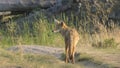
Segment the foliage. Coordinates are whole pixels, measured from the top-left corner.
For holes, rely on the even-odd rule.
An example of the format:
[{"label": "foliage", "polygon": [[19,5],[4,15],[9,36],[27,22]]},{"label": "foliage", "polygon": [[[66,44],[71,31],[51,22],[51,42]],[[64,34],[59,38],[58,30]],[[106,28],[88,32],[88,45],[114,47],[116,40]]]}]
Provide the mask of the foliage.
[{"label": "foliage", "polygon": [[116,48],[119,44],[115,42],[116,41],[112,38],[108,39],[103,40],[105,41],[100,41],[96,43],[93,43],[92,45],[93,47],[102,48]]},{"label": "foliage", "polygon": [[43,44],[47,45],[51,44],[52,45],[53,43],[56,44],[55,40],[56,38],[54,37],[59,37],[58,35],[53,33],[52,30],[54,28],[54,24],[53,23],[49,23],[47,19],[46,20],[42,14],[39,15],[40,18],[35,18],[38,16],[34,17],[34,20],[36,21],[30,21],[30,18],[29,21],[25,20],[21,20],[24,22],[19,22],[13,19],[13,20],[8,23],[6,23],[2,29],[0,31],[1,35],[1,39],[0,44],[4,46],[0,46],[3,47],[8,47],[9,44],[11,46],[16,45],[20,45],[18,44],[25,45],[33,45],[31,44],[36,45],[43,45]]},{"label": "foliage", "polygon": [[[13,17],[9,23],[3,24],[0,30],[0,45],[5,48],[10,46],[19,45],[42,45],[57,46],[64,47],[64,41],[60,34],[58,33],[53,33],[52,31],[54,28],[54,21],[52,15],[51,18],[47,18],[47,16],[45,16],[43,12],[39,11],[33,11],[33,13],[28,15],[29,16],[23,17],[21,14],[20,16],[18,15],[17,19]],[[55,18],[59,20],[63,20],[69,27],[76,28],[80,35],[80,39],[79,44],[86,45],[86,44],[89,45],[92,43],[96,46],[102,43],[102,45],[106,46],[107,45],[108,47],[111,42],[107,41],[103,42],[98,42],[100,41],[104,41],[104,39],[107,39],[112,37],[114,40],[112,41],[118,41],[116,42],[118,43],[120,42],[119,37],[120,31],[118,26],[113,23],[114,24],[109,24],[114,27],[110,29],[106,28],[105,24],[100,24],[102,23],[97,22],[96,18],[93,23],[90,19],[83,18],[85,19],[79,19],[79,16],[73,16],[75,15],[71,12],[69,15],[65,13],[63,13],[59,14],[54,17]],[[111,46],[116,45],[114,44],[116,43],[112,42],[112,45],[110,45]],[[117,34],[115,33],[116,31],[117,33]]]}]

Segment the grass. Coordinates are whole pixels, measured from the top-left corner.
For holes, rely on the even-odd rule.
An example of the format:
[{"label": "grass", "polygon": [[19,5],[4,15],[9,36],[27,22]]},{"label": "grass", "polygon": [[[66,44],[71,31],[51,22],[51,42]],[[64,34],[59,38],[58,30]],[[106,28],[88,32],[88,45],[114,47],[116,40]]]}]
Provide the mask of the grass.
[{"label": "grass", "polygon": [[[61,37],[57,34],[52,33],[53,26],[53,22],[52,24],[47,22],[49,21],[47,19],[43,19],[44,18],[40,19],[36,19],[36,22],[24,22],[18,23],[15,21],[11,21],[11,22],[6,24],[4,28],[0,31],[1,35],[1,40],[0,44],[4,46],[0,46],[6,48],[7,46],[18,45],[16,44],[20,43],[24,45],[34,45],[32,44],[41,45],[48,45],[50,44],[54,46],[53,43],[56,44],[58,44],[58,42],[59,40],[62,41],[62,39],[57,39],[54,37],[59,37],[59,38]],[[56,39],[56,43],[55,41]],[[61,45],[57,45],[59,46]]]},{"label": "grass", "polygon": [[[8,48],[15,45],[38,45],[49,46],[60,47],[64,47],[64,41],[60,34],[58,33],[54,34],[53,32],[52,34],[52,29],[54,29],[54,23],[53,19],[48,20],[43,13],[35,13],[35,15],[30,17],[26,17],[25,19],[17,20],[11,19],[11,21],[10,22],[5,24],[1,27],[0,34],[0,61],[1,67],[8,66],[8,67],[11,66],[26,68],[40,68],[38,67],[45,68],[76,68],[81,66],[75,65],[62,63],[60,60],[55,58],[56,57],[45,55],[37,55],[29,54],[17,53],[13,53],[3,50],[6,48]],[[112,30],[106,28],[105,24],[101,24],[96,21],[96,19],[95,18],[95,22],[91,22],[91,20],[87,20],[85,17],[83,20],[79,20],[78,17],[75,17],[75,19],[72,13],[71,13],[70,17],[66,15],[63,13],[64,14],[60,14],[60,16],[56,16],[57,19],[65,21],[67,25],[71,27],[75,27],[78,31],[80,35],[80,40],[78,46],[84,46],[82,47],[92,46],[94,43],[96,48],[97,45],[98,47],[102,45],[99,45],[101,42],[103,46],[107,46],[105,49],[108,47],[109,49],[109,47],[114,49],[114,46],[112,45],[115,45],[115,50],[116,48],[120,49],[120,37],[119,39],[120,31],[120,27],[115,24],[112,24],[113,27]],[[84,54],[82,55],[75,60],[82,61],[88,60],[90,61],[94,61],[94,59],[90,57],[88,56],[90,55],[84,55]],[[95,61],[95,63],[100,63],[97,61]],[[104,48],[105,47],[100,47],[100,48]],[[24,16],[20,17],[21,18]],[[117,44],[119,45],[116,45]],[[64,58],[64,55],[63,56]]]},{"label": "grass", "polygon": [[111,39],[106,39],[95,44],[93,42],[92,46],[98,48],[116,48],[119,44],[118,42],[117,44],[113,38],[109,38]]},{"label": "grass", "polygon": [[[37,14],[35,15],[37,16],[33,16],[32,19],[28,17],[25,18],[27,19],[22,19],[22,21],[11,20],[10,22],[5,24],[0,31],[0,43],[1,47],[5,48],[10,46],[17,45],[19,43],[23,44],[24,45],[43,45],[58,46],[63,47],[64,43],[63,39],[59,33],[54,34],[52,31],[54,28],[54,24],[52,19],[50,20],[49,20],[41,13]],[[71,14],[70,18],[72,19],[68,21],[69,17],[63,13],[60,17],[57,17],[58,20],[62,20],[65,21],[68,26],[75,27],[78,31],[79,32],[81,41],[79,43],[87,45],[86,44],[92,45],[93,44],[99,45],[99,42],[102,42],[109,46],[110,43],[111,45],[111,42],[109,42],[109,39],[113,39],[112,43],[115,44],[119,44],[115,47],[119,46],[120,41],[119,37],[120,31],[118,26],[114,24],[111,25],[115,27],[111,30],[107,29],[105,25],[96,22],[92,23],[88,20],[89,21],[83,20],[84,21],[79,21],[77,17],[76,18],[72,18],[75,17]],[[75,22],[76,22],[76,24],[72,23]],[[116,33],[117,31],[117,35]],[[86,23],[83,23],[84,22]]]},{"label": "grass", "polygon": [[[101,63],[98,61],[97,61],[92,57],[84,53],[80,54],[77,54],[76,57],[76,64],[67,63],[69,64],[64,63],[63,57],[61,57],[62,59],[55,58],[54,56],[39,54],[25,54],[20,51],[21,52],[12,53],[14,52],[7,51],[1,48],[0,51],[0,65],[1,63],[0,67],[3,68],[8,68],[6,67],[10,68],[8,67],[13,68],[11,67],[15,68],[13,67],[18,68],[49,68],[47,67],[52,68],[83,68],[83,67],[79,62],[83,61],[87,61],[87,62],[89,61],[91,63],[95,63],[95,65],[97,64],[102,65],[102,63]],[[64,54],[63,55],[64,57]]]},{"label": "grass", "polygon": [[20,52],[17,53],[9,52],[3,49],[0,49],[0,65],[1,63],[0,68],[3,67],[3,68],[7,67],[11,67],[12,68],[12,67],[19,68],[49,68],[47,67],[52,68],[74,68],[72,67],[79,68],[75,65],[62,63],[64,62],[62,61],[61,61],[58,59],[52,56],[46,55],[44,55],[40,54],[42,55],[28,54],[24,54]]}]

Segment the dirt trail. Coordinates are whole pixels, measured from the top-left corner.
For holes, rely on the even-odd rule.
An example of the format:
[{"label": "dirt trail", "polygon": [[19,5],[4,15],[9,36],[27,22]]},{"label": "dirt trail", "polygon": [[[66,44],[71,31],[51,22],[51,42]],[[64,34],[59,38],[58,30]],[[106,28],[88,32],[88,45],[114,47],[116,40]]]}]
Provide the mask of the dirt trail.
[{"label": "dirt trail", "polygon": [[32,46],[25,45],[23,46],[14,46],[7,49],[14,52],[21,51],[24,53],[29,53],[38,54],[42,54],[54,56],[57,58],[60,58],[62,53],[63,53],[63,49],[62,48],[58,48],[45,46],[38,46],[36,45]]},{"label": "dirt trail", "polygon": [[[22,51],[24,53],[29,53],[38,54],[42,54],[54,56],[57,58],[59,58],[61,61],[60,57],[61,59],[61,54],[64,53],[64,48],[49,47],[47,46],[38,46],[35,45],[33,46],[34,45],[30,46],[25,45],[27,46],[23,45],[25,46],[14,46],[7,49],[10,51],[17,52],[18,51]],[[99,52],[96,54],[97,53],[91,50],[92,51],[90,51],[86,49],[87,50],[82,50],[82,49],[78,51],[84,52],[92,56],[98,56],[98,58],[103,58],[103,60],[107,60],[108,58],[108,60],[114,57],[114,59],[112,60],[117,61],[118,65],[120,63],[118,59],[120,55],[116,56],[115,57],[110,54],[106,54]],[[85,68],[110,68],[106,66],[108,65],[101,65],[94,62],[85,60],[86,61],[82,61],[76,62],[76,65],[81,65]]]}]

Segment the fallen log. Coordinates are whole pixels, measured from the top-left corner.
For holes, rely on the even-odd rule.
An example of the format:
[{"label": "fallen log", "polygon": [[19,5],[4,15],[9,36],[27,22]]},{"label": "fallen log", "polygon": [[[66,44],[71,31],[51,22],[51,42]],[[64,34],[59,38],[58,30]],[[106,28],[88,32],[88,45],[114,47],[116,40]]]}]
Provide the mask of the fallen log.
[{"label": "fallen log", "polygon": [[0,12],[9,11],[24,11],[33,9],[37,7],[46,8],[48,8],[55,4],[57,1],[60,1],[58,0],[0,0]]},{"label": "fallen log", "polygon": [[32,10],[33,9],[34,9],[38,7],[44,9],[45,9],[46,13],[52,15],[50,14],[55,14],[61,12],[62,12],[72,7],[71,5],[73,2],[73,0],[0,0],[0,12],[11,11],[12,14],[23,13],[24,12],[28,12]]}]

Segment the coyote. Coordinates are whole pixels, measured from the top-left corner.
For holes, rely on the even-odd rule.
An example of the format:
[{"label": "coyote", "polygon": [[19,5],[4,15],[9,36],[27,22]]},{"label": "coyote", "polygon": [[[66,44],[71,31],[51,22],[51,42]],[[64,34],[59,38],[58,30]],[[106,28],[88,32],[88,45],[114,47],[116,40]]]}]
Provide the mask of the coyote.
[{"label": "coyote", "polygon": [[59,21],[55,19],[55,25],[56,23],[55,30],[52,31],[56,33],[57,32],[62,33],[60,34],[64,37],[65,45],[65,51],[66,55],[65,62],[67,63],[71,61],[74,65],[75,61],[74,58],[76,46],[78,42],[79,38],[79,36],[78,32],[74,29],[67,26],[63,21]]}]

